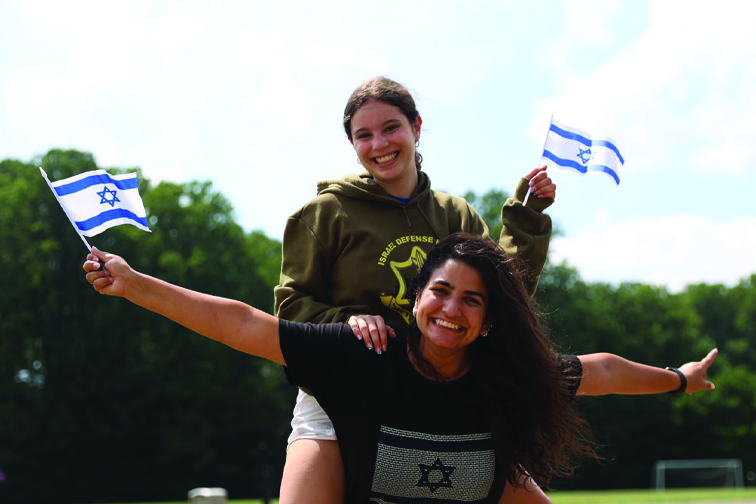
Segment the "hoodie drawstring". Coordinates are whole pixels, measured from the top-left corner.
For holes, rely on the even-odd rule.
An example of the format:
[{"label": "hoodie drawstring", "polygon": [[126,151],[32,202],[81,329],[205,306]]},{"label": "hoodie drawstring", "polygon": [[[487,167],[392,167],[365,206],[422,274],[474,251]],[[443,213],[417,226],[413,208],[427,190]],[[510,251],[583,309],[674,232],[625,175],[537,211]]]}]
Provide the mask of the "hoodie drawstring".
[{"label": "hoodie drawstring", "polygon": [[403,211],[409,228],[412,228],[412,224],[410,220],[410,218],[407,212],[406,206],[402,206]]}]

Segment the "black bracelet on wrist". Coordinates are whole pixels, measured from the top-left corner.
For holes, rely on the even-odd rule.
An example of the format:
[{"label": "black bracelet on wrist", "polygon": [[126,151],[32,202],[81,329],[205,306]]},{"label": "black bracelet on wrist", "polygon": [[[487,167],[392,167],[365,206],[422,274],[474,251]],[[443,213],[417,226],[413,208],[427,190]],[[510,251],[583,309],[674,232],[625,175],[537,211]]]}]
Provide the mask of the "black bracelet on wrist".
[{"label": "black bracelet on wrist", "polygon": [[677,368],[673,367],[667,367],[664,369],[675,372],[679,376],[680,380],[680,385],[677,389],[667,392],[673,394],[679,394],[686,391],[687,385],[687,379],[683,373]]}]

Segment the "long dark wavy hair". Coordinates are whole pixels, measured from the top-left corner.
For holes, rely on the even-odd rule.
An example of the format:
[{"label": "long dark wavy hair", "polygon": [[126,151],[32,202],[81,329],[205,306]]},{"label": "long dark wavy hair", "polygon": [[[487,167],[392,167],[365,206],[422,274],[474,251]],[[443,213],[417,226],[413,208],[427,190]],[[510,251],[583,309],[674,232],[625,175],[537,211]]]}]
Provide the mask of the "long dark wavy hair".
[{"label": "long dark wavy hair", "polygon": [[[450,259],[460,260],[480,272],[489,294],[486,319],[491,326],[487,337],[479,337],[468,346],[473,372],[483,392],[488,423],[494,439],[497,464],[510,484],[521,487],[520,480],[526,471],[547,487],[552,477],[569,475],[573,472],[575,456],[598,458],[589,428],[573,406],[570,387],[577,375],[554,350],[552,342],[539,320],[533,302],[524,285],[516,260],[506,255],[500,247],[490,239],[476,235],[457,233],[444,239],[430,251],[410,294],[413,306],[419,293],[428,283],[434,271]],[[437,379],[443,379],[430,362],[423,358],[423,337],[414,322],[408,334],[409,353],[422,372]]]},{"label": "long dark wavy hair", "polygon": [[[400,109],[412,127],[419,114],[414,100],[408,89],[401,84],[386,77],[374,77],[364,82],[356,88],[350,97],[344,110],[343,123],[348,139],[352,141],[351,121],[357,111],[370,100],[378,100]],[[415,163],[417,170],[421,170],[423,156],[415,149]]]}]

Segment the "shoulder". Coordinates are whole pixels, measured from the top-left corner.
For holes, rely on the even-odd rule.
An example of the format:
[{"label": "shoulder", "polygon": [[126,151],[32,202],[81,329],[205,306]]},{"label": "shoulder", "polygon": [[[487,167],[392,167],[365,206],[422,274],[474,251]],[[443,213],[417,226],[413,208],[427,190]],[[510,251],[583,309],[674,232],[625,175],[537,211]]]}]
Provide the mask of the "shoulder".
[{"label": "shoulder", "polygon": [[290,218],[303,219],[307,220],[327,216],[331,216],[336,214],[343,210],[343,203],[342,199],[338,194],[332,193],[323,193],[318,195],[293,213]]},{"label": "shoulder", "polygon": [[343,339],[346,334],[352,334],[351,328],[347,325],[342,323],[335,323],[317,324],[309,322],[295,322],[281,319],[279,322],[279,335],[284,345],[284,339],[288,340],[287,343],[300,339],[307,339],[313,342],[324,339],[336,341]]},{"label": "shoulder", "polygon": [[348,223],[347,213],[339,196],[335,194],[320,194],[293,213],[288,219],[284,233],[284,248],[290,248],[292,244],[313,238],[323,247],[327,249],[337,241],[337,237],[343,233],[343,229]]},{"label": "shoulder", "polygon": [[430,192],[431,196],[439,205],[460,208],[466,208],[470,206],[468,202],[464,198],[440,191],[436,190],[431,190]]},{"label": "shoulder", "polygon": [[349,212],[358,212],[363,211],[367,208],[372,208],[377,203],[395,203],[371,177],[366,173],[358,175],[351,174],[337,180],[329,180],[318,183],[318,195],[294,213],[292,217],[306,220],[331,219],[340,215],[345,215]]},{"label": "shoulder", "polygon": [[457,196],[440,191],[432,190],[430,193],[432,199],[440,206],[446,210],[450,210],[462,214],[473,216],[477,216],[477,213],[469,202],[462,197]]},{"label": "shoulder", "polygon": [[279,319],[279,335],[282,351],[286,359],[288,354],[303,354],[310,359],[316,354],[326,353],[343,355],[352,353],[362,356],[371,356],[376,353],[366,350],[364,343],[356,338],[349,325],[342,323],[326,323],[320,324],[308,322],[296,322]]},{"label": "shoulder", "polygon": [[332,358],[338,358],[340,347],[346,339],[346,331],[352,332],[347,325],[338,323],[328,324],[301,323],[279,319],[279,343],[287,368],[306,369],[316,361],[326,361]]},{"label": "shoulder", "polygon": [[340,323],[319,324],[294,322],[279,320],[279,338],[281,350],[285,362],[287,378],[292,385],[304,387],[317,393],[322,393],[331,388],[343,388],[339,383],[351,382],[353,378],[371,370],[380,362],[380,356],[366,349],[364,343],[356,338],[348,325]]},{"label": "shoulder", "polygon": [[485,231],[483,227],[483,220],[468,201],[464,198],[439,191],[432,190],[429,195],[433,202],[431,205],[436,207],[440,211],[440,215],[444,215],[449,225],[450,232],[461,231],[481,234]]}]

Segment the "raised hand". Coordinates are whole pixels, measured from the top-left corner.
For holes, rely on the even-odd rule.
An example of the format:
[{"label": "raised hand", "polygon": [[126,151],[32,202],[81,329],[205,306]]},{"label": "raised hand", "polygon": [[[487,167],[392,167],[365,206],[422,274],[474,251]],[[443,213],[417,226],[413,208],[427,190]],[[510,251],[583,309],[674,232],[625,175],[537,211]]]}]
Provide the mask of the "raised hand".
[{"label": "raised hand", "polygon": [[528,180],[532,193],[536,195],[540,198],[548,198],[555,199],[556,189],[556,185],[548,175],[547,172],[547,165],[544,165],[535,169],[523,177]]},{"label": "raised hand", "polygon": [[689,362],[678,368],[685,376],[687,380],[687,386],[685,392],[691,394],[704,390],[711,390],[715,388],[714,384],[706,379],[708,370],[714,362],[718,354],[718,349],[715,348],[709,352],[709,354],[700,361]]}]

